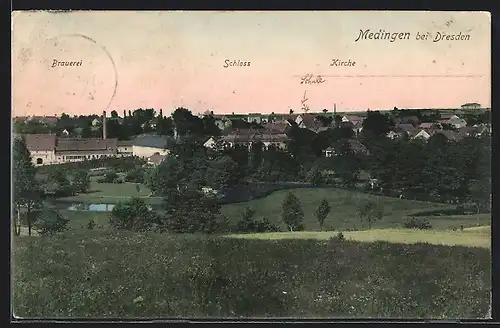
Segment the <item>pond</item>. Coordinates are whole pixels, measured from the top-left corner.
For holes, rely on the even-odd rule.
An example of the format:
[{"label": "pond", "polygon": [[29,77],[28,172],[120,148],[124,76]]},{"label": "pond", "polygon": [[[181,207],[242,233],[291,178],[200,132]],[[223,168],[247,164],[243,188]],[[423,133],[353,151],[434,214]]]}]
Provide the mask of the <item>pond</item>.
[{"label": "pond", "polygon": [[112,211],[115,205],[113,204],[86,204],[81,203],[77,204],[74,204],[68,207],[68,210],[73,211],[82,211],[101,212],[108,212]]},{"label": "pond", "polygon": [[[72,206],[67,207],[68,210],[73,211],[80,211],[101,212],[111,212],[115,206],[115,204],[92,204],[79,203],[75,204],[70,205]],[[152,206],[148,206],[149,210],[152,210]]]}]

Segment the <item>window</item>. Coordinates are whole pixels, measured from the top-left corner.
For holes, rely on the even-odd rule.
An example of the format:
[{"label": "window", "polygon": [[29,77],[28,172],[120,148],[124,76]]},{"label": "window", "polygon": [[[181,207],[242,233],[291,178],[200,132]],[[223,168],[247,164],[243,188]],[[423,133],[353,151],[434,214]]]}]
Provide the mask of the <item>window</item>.
[{"label": "window", "polygon": [[37,158],[36,162],[37,164],[38,165],[44,164],[43,163],[43,159],[41,158]]}]

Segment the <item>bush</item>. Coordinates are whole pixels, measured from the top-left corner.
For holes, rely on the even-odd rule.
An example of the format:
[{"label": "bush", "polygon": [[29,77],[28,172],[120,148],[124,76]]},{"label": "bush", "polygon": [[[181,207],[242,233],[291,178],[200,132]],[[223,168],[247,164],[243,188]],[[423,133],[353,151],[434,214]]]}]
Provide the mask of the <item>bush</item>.
[{"label": "bush", "polygon": [[113,228],[134,231],[145,231],[150,230],[153,224],[156,220],[156,215],[148,207],[142,199],[138,198],[134,198],[129,201],[122,203],[118,203],[113,209],[110,214],[110,224]]},{"label": "bush", "polygon": [[52,208],[46,208],[41,210],[35,225],[35,230],[41,235],[53,235],[67,230],[67,227],[69,220],[65,218],[56,210]]},{"label": "bush", "polygon": [[234,232],[241,233],[254,233],[273,232],[277,232],[281,230],[278,227],[270,222],[268,218],[264,217],[260,220],[256,219],[251,219],[256,212],[248,206],[244,211],[241,220],[237,224]]},{"label": "bush", "polygon": [[404,228],[413,229],[423,229],[428,230],[426,229],[431,229],[432,227],[430,223],[427,219],[419,219],[414,217],[410,217],[404,224]]},{"label": "bush", "polygon": [[92,219],[88,221],[87,225],[87,229],[92,230],[94,229],[96,225],[94,221],[94,219],[93,221]]},{"label": "bush", "polygon": [[144,183],[144,170],[140,169],[134,169],[130,171],[125,175],[125,180],[126,182],[139,183]]}]

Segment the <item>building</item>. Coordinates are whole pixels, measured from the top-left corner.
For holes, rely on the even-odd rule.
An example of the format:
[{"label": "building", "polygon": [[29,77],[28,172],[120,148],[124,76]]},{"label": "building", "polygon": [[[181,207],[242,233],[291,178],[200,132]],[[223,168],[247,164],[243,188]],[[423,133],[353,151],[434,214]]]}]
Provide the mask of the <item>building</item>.
[{"label": "building", "polygon": [[215,124],[221,131],[223,131],[231,127],[232,126],[232,122],[227,116],[221,115],[223,116],[214,116]]},{"label": "building", "polygon": [[106,157],[113,157],[118,155],[118,140],[115,138],[106,139],[106,112],[103,112],[103,138],[87,138],[83,139],[79,138],[70,138],[64,137],[60,138],[53,134],[30,134],[26,135],[26,144],[31,156],[34,166],[58,164],[103,158]]},{"label": "building", "polygon": [[448,121],[447,123],[454,127],[454,128],[459,129],[467,126],[467,122],[463,119],[455,115],[453,115]]},{"label": "building", "polygon": [[460,106],[462,107],[460,108],[465,109],[481,109],[481,105],[478,103],[467,103]]},{"label": "building", "polygon": [[148,157],[147,160],[148,165],[152,165],[156,166],[160,164],[166,157],[165,155],[161,155],[158,153],[154,153],[154,154]]},{"label": "building", "polygon": [[132,140],[132,151],[133,155],[138,157],[147,158],[157,153],[160,155],[168,155],[169,151],[167,148],[168,139],[164,136],[149,134],[144,134],[138,136]]},{"label": "building", "polygon": [[105,157],[116,156],[117,152],[117,139],[83,139],[59,138],[55,135],[51,134],[28,134],[26,137],[26,144],[31,156],[34,166],[57,164],[102,158]]},{"label": "building", "polygon": [[317,115],[307,114],[301,114],[303,115],[298,115],[295,120],[295,122],[297,126],[304,129],[308,129],[314,132],[318,132],[319,129],[323,127],[323,125],[321,121],[317,118]]},{"label": "building", "polygon": [[268,149],[271,146],[281,149],[286,149],[287,144],[290,139],[286,134],[282,133],[274,133],[267,131],[263,132],[250,129],[243,131],[236,131],[234,133],[216,138],[217,137],[213,137],[207,140],[204,144],[205,147],[212,148],[219,142],[221,143],[223,147],[233,147],[237,145],[247,146],[251,150],[252,145],[257,142],[261,142],[264,149]]},{"label": "building", "polygon": [[268,121],[268,117],[263,115],[260,113],[249,113],[246,120],[249,123],[257,123],[255,124],[267,123]]},{"label": "building", "polygon": [[131,140],[118,140],[117,143],[117,156],[120,157],[133,156],[133,145]]}]

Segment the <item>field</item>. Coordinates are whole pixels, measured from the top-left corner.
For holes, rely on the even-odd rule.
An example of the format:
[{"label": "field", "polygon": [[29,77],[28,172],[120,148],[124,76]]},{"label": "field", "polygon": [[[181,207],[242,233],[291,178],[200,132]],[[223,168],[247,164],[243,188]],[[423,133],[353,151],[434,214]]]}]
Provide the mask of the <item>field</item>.
[{"label": "field", "polygon": [[[434,210],[450,208],[449,205],[386,197],[332,188],[302,188],[291,190],[299,198],[304,214],[304,220],[305,230],[312,231],[319,231],[319,225],[314,213],[322,199],[326,198],[330,203],[331,211],[324,224],[324,230],[342,230],[367,228],[361,226],[357,217],[357,211],[358,205],[369,200],[383,206],[385,215],[382,220],[376,223],[373,227],[386,228],[394,228],[401,227],[408,214],[425,210]],[[267,197],[246,202],[225,205],[222,210],[229,218],[239,218],[245,207],[250,205],[256,212],[255,217],[265,216],[272,222],[280,226],[282,230],[287,230],[281,221],[281,205],[289,190],[282,190],[271,194]],[[459,219],[455,227],[460,227]]]},{"label": "field", "polygon": [[[382,241],[392,243],[406,244],[427,243],[436,245],[459,246],[491,248],[491,226],[479,226],[481,227],[466,228],[462,231],[438,230],[389,229],[375,229],[360,231],[356,231],[342,232],[346,239],[361,242],[367,242]],[[318,232],[302,231],[300,232],[283,232],[271,233],[249,234],[233,234],[228,237],[236,238],[273,240],[294,239],[303,239],[326,240],[338,234],[332,231],[324,232]]]},{"label": "field", "polygon": [[208,237],[193,235],[174,236],[170,235],[121,233],[106,231],[81,231],[74,234],[65,234],[51,239],[22,237],[16,239],[13,259],[14,305],[15,315],[23,317],[227,317],[344,317],[467,318],[484,317],[488,311],[491,283],[491,262],[489,249],[435,246],[426,244],[406,245],[381,242],[363,243],[348,241],[336,246],[318,240],[261,240]]},{"label": "field", "polygon": [[[293,189],[304,209],[306,231],[215,236],[117,232],[108,228],[108,213],[61,211],[70,221],[70,231],[54,237],[22,236],[13,240],[13,303],[15,316],[23,317],[84,318],[199,317],[325,317],[420,318],[449,319],[486,317],[490,302],[491,278],[491,231],[489,214],[419,217],[429,220],[433,227],[430,231],[402,229],[402,224],[409,213],[451,208],[447,205],[383,197],[336,189]],[[256,212],[256,217],[263,216],[280,225],[281,204],[287,189],[253,201],[222,206],[222,211],[236,222],[245,206],[251,206]],[[113,203],[136,194],[135,184],[99,184],[92,182],[92,194],[75,196],[73,202]],[[369,230],[359,225],[356,212],[358,203],[369,199],[383,205],[385,216]],[[332,210],[325,223],[327,231],[320,231],[313,212],[322,198],[329,199]],[[347,239],[341,243],[330,241],[340,230]],[[91,218],[97,225],[94,230],[87,229],[86,225]],[[150,192],[141,185],[140,196],[147,196]],[[354,227],[361,231],[346,231]]]}]

